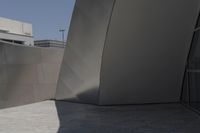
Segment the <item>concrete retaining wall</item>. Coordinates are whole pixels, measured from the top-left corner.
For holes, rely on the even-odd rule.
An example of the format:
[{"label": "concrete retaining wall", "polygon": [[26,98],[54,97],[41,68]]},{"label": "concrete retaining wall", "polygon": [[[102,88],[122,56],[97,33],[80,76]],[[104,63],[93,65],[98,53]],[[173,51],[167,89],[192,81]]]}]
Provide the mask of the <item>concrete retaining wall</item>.
[{"label": "concrete retaining wall", "polygon": [[63,54],[64,50],[62,49],[52,49],[38,48],[22,46],[7,44],[1,42],[0,45],[0,103],[0,108],[10,107],[12,106],[23,105],[29,103],[37,102],[42,101],[48,99],[53,99],[55,94],[57,81]]}]

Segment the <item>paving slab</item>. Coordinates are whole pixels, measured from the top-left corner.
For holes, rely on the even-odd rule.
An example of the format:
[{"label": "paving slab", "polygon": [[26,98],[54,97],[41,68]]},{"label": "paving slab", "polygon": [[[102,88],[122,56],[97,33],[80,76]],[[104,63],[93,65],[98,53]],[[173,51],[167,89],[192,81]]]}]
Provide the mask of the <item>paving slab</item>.
[{"label": "paving slab", "polygon": [[187,109],[180,104],[168,104],[146,105],[138,105],[116,106],[99,106],[82,104],[72,103],[57,101],[44,101],[44,102],[0,110],[0,133],[200,133],[200,116],[197,114]]}]

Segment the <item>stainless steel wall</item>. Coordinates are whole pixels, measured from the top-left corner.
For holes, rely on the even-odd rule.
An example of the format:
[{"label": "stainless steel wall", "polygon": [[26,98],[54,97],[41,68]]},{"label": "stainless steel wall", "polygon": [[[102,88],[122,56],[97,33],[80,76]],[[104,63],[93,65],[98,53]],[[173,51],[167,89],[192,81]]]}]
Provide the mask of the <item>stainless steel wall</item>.
[{"label": "stainless steel wall", "polygon": [[68,40],[65,52],[61,70],[59,78],[56,96],[57,99],[60,100],[66,99],[70,101],[76,101],[88,103],[93,103],[98,104],[99,100],[99,89],[100,75],[101,61],[103,50],[107,29],[109,22],[114,1],[115,0],[77,0],[76,3],[68,38]]},{"label": "stainless steel wall", "polygon": [[181,102],[188,106],[189,106],[194,109],[200,111],[200,81],[200,59],[200,13],[199,15],[196,26],[194,29],[193,42],[192,40],[191,47],[187,62],[187,66],[184,78],[184,84],[182,93]]},{"label": "stainless steel wall", "polygon": [[94,103],[103,105],[107,104],[131,104],[150,103],[173,102],[179,101],[184,70],[190,44],[192,37],[192,33],[198,13],[200,0],[152,0],[154,1],[143,0],[77,0],[70,28],[68,40],[68,45],[66,48],[64,58],[57,88],[56,98],[60,100],[77,101],[87,103]]},{"label": "stainless steel wall", "polygon": [[180,97],[183,77],[185,69],[185,65],[190,46],[195,25],[199,10],[200,2],[199,0],[142,0],[116,0],[116,1],[105,45],[104,53],[102,61],[100,92],[100,104],[124,104],[152,103],[175,102],[180,101]]},{"label": "stainless steel wall", "polygon": [[4,42],[0,42],[0,108],[10,107],[12,106],[23,105],[29,103],[37,102],[48,99],[53,99],[55,95],[57,81],[63,54],[64,50],[62,49],[55,49],[39,48],[22,46],[7,44]]},{"label": "stainless steel wall", "polygon": [[[186,59],[188,54],[194,28],[200,5],[200,0],[167,0],[152,0],[154,1],[141,0],[77,0],[76,3],[64,56],[62,62],[63,53],[63,49],[54,49],[38,48],[14,45],[0,42],[0,108],[26,104],[40,101],[48,99],[66,100],[76,102],[90,103],[103,105],[118,104],[164,103],[167,102],[176,102],[180,100],[181,88]],[[62,66],[60,71],[61,61]]]}]

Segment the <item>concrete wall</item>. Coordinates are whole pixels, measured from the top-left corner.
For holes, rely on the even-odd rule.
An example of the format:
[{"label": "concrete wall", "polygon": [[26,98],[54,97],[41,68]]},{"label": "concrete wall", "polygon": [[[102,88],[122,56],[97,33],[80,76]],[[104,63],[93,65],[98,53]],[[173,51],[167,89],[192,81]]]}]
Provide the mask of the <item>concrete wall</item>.
[{"label": "concrete wall", "polygon": [[0,30],[4,30],[9,32],[10,33],[16,34],[29,36],[33,36],[32,31],[32,24],[30,24],[18,21],[5,18],[0,17]]},{"label": "concrete wall", "polygon": [[34,44],[33,39],[32,35],[33,37],[32,30],[32,24],[30,24],[22,22],[9,19],[0,17],[0,39],[4,39],[11,40],[20,41],[24,42],[24,45],[31,46],[35,45]]},{"label": "concrete wall", "polygon": [[14,34],[2,33],[0,31],[0,39],[6,39],[12,41],[19,41],[23,42],[23,45],[30,46],[34,46],[34,42],[32,37],[18,35]]},{"label": "concrete wall", "polygon": [[192,37],[193,30],[198,13],[200,0],[167,0],[155,0],[151,1],[143,0],[84,0],[77,0],[74,13],[72,18],[71,27],[69,33],[68,46],[66,49],[58,84],[56,98],[60,100],[76,101],[86,103],[95,103],[103,105],[118,104],[130,104],[175,102],[179,101],[181,91],[181,87],[185,65]]},{"label": "concrete wall", "polygon": [[42,101],[48,99],[53,99],[55,95],[57,81],[63,54],[64,50],[62,49],[52,49],[38,48],[22,46],[8,44],[1,42],[0,45],[0,103],[0,108],[10,107],[13,106],[22,105],[30,103]]},{"label": "concrete wall", "polygon": [[1,41],[0,50],[0,108],[26,104],[54,98],[58,100],[66,100],[76,102],[88,103],[104,105],[119,104],[132,104],[155,103],[178,102],[180,97],[182,81],[187,57],[200,4],[200,0],[167,0],[154,0],[152,1],[142,0],[77,0],[70,28],[67,47],[66,47],[61,69],[60,69],[63,53],[62,49],[50,49],[29,47],[7,44]]}]

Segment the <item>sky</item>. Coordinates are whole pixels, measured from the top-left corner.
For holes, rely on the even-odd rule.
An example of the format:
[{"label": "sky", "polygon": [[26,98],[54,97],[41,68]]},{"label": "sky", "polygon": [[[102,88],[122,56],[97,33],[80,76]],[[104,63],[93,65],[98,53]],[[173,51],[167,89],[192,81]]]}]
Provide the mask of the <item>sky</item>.
[{"label": "sky", "polygon": [[60,40],[62,39],[61,32],[59,32],[59,29],[65,29],[67,30],[65,34],[65,36],[67,36],[67,32],[70,24],[71,16],[73,11],[75,0],[1,0],[0,9],[0,17],[3,17],[20,21],[31,23],[33,26],[33,32],[34,38],[35,40],[52,39]]}]

